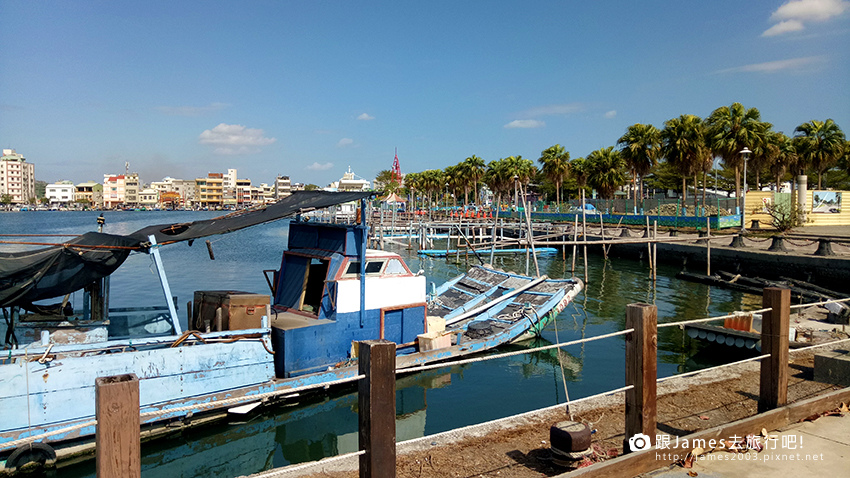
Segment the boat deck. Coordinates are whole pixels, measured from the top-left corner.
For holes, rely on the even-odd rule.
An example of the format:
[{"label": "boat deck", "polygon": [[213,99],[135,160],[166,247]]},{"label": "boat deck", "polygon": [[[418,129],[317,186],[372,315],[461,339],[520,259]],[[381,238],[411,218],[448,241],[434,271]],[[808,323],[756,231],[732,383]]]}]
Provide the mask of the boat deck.
[{"label": "boat deck", "polygon": [[310,317],[287,310],[276,310],[273,308],[271,312],[271,326],[283,330],[289,330],[325,324],[334,322],[327,319],[318,319],[314,317]]}]

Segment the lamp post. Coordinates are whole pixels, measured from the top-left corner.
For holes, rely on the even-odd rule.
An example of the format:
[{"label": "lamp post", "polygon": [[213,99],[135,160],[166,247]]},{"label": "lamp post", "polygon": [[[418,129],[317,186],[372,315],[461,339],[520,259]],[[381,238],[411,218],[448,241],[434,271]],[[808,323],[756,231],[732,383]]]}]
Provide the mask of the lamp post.
[{"label": "lamp post", "polygon": [[743,156],[744,162],[744,181],[742,195],[742,202],[741,211],[742,223],[741,232],[746,233],[745,213],[746,205],[747,179],[747,164],[749,156],[752,152],[745,146],[739,153]]},{"label": "lamp post", "polygon": [[518,175],[514,175],[513,177],[515,193],[515,199],[514,203],[515,205],[515,209],[518,213],[518,179],[519,179]]}]

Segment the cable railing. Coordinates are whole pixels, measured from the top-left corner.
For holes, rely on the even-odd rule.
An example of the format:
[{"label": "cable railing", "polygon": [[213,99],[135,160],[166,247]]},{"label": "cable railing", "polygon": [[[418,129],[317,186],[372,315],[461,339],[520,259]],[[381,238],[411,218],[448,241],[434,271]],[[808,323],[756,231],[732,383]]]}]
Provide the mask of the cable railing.
[{"label": "cable railing", "polygon": [[[640,327],[632,327],[609,333],[532,348],[434,364],[399,368],[392,370],[395,374],[410,373],[506,358],[587,343],[609,338],[632,334],[630,340],[639,340],[647,325],[652,333],[661,328],[703,323],[737,317],[741,313],[672,322],[657,323],[657,316],[652,312]],[[153,418],[201,409],[220,408],[244,402],[255,402],[282,395],[289,395],[320,388],[325,388],[369,379],[369,374],[360,374],[331,381],[255,394],[216,400],[196,405],[166,408],[139,413],[140,420],[149,420]],[[567,398],[565,402],[511,416],[401,442],[399,444],[412,443],[423,440],[433,440],[451,433],[457,434],[466,430],[543,413],[602,397],[624,392],[635,393],[636,386],[627,379],[626,386],[573,400]],[[0,444],[0,450],[14,448],[58,435],[62,435],[99,424],[97,420],[91,420],[82,423]],[[772,357],[772,353],[765,353],[757,356],[725,364],[664,377],[657,377],[657,368],[652,370],[656,384],[688,377],[750,362],[759,361]],[[321,465],[366,454],[366,450],[359,451],[263,473],[258,476],[269,477],[301,470],[311,466]],[[787,313],[794,309],[850,301],[850,297],[807,304],[789,305]],[[829,346],[850,341],[850,338],[789,350],[793,353]],[[771,306],[742,313],[747,314],[764,313],[774,311]],[[638,306],[655,308],[644,304],[634,304]],[[627,326],[629,322],[629,313],[627,309]],[[632,359],[627,355],[627,361]]]}]

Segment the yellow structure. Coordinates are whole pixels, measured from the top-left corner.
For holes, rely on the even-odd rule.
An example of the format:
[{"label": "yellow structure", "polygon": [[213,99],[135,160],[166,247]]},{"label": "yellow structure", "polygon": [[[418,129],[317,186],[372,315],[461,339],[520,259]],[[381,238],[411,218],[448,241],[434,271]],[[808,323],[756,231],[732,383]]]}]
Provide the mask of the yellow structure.
[{"label": "yellow structure", "polygon": [[[850,225],[850,191],[816,190],[811,189],[806,192],[805,209],[806,222],[802,226],[829,226]],[[773,220],[764,207],[768,204],[791,204],[792,193],[777,193],[770,191],[747,191],[746,196],[745,215],[746,227],[750,227],[753,220],[757,220],[761,226],[770,227]],[[792,196],[797,197],[797,191]]]}]

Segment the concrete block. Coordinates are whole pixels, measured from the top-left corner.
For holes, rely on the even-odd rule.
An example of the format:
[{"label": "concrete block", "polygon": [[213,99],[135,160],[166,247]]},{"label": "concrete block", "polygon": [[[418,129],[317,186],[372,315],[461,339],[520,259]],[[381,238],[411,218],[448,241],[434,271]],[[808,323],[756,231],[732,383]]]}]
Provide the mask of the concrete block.
[{"label": "concrete block", "polygon": [[814,380],[820,382],[832,384],[850,388],[850,351],[846,350],[833,350],[814,355]]}]

